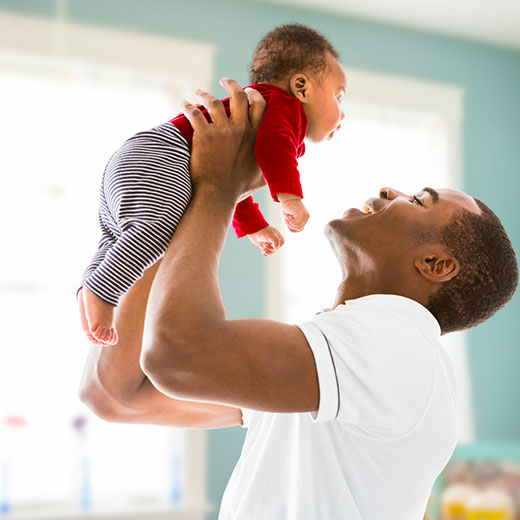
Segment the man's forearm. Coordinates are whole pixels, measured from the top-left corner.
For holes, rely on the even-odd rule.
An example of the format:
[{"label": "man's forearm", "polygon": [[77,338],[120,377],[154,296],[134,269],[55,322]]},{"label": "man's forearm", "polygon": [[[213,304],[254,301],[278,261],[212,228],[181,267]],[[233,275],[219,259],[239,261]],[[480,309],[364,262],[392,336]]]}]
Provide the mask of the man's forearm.
[{"label": "man's forearm", "polygon": [[[181,366],[184,360],[180,356],[195,356],[202,353],[196,351],[201,335],[223,323],[225,319],[225,311],[218,279],[218,270],[220,258],[234,210],[236,200],[217,188],[209,186],[201,188],[195,195],[176,232],[164,257],[152,288],[144,347],[147,351],[148,361],[153,363],[155,355],[158,363],[163,363],[164,359],[174,356],[177,364]],[[183,348],[179,349],[179,341],[183,342]]]}]

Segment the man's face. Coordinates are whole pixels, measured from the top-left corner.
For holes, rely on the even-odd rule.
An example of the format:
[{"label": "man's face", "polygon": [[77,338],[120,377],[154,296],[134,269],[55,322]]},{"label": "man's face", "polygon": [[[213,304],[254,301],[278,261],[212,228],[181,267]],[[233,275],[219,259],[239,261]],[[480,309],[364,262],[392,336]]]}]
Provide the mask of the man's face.
[{"label": "man's face", "polygon": [[462,192],[454,190],[425,188],[414,195],[408,195],[391,188],[382,188],[379,193],[379,197],[367,199],[362,211],[353,207],[346,211],[342,218],[329,222],[325,231],[341,262],[346,261],[353,255],[358,261],[374,263],[382,268],[388,267],[390,263],[400,262],[404,259],[412,264],[419,246],[424,243],[423,237],[439,237],[438,233],[451,219],[454,214],[464,208],[480,215],[480,209],[473,198]]}]

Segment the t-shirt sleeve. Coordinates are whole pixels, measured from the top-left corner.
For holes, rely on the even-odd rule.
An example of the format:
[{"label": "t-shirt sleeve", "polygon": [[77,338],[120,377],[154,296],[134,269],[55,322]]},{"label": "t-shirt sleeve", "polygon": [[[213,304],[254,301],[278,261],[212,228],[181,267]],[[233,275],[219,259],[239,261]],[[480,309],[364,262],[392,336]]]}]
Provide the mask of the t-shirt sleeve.
[{"label": "t-shirt sleeve", "polygon": [[424,339],[421,332],[404,318],[390,316],[376,310],[359,309],[352,312],[347,311],[323,313],[301,326],[315,357],[320,390],[319,410],[311,415],[316,422],[338,419],[345,427],[363,434],[384,438],[402,435],[409,431],[418,423],[426,408],[432,393],[435,371],[435,362],[431,347]]},{"label": "t-shirt sleeve", "polygon": [[339,411],[339,382],[337,376],[333,357],[326,339],[318,326],[311,321],[301,324],[300,328],[304,334],[309,344],[314,356],[320,391],[319,410],[310,413],[312,417],[316,422],[329,421],[337,418]]},{"label": "t-shirt sleeve", "polygon": [[242,423],[240,426],[243,428],[249,428],[250,424],[251,424],[251,420],[253,416],[256,412],[257,411],[245,408],[241,408],[242,416]]}]

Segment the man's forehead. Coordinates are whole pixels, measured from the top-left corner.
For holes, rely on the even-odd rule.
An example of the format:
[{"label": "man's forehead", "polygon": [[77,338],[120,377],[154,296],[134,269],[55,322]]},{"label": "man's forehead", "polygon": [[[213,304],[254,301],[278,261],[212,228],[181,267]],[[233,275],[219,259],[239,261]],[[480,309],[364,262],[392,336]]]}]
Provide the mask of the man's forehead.
[{"label": "man's forehead", "polygon": [[467,210],[475,213],[480,214],[481,210],[477,204],[474,198],[463,192],[458,190],[444,188],[446,189],[437,189],[439,196],[439,201],[450,203],[454,203]]}]

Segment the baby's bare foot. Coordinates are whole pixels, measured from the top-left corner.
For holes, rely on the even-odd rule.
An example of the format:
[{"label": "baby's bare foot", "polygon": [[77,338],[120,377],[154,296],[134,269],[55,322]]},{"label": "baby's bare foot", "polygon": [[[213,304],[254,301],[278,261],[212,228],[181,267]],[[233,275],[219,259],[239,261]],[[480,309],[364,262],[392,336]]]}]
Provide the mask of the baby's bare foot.
[{"label": "baby's bare foot", "polygon": [[81,291],[90,335],[95,339],[98,344],[107,345],[117,344],[118,338],[114,323],[114,315],[115,307],[107,303],[102,300],[86,287],[83,287]]}]

